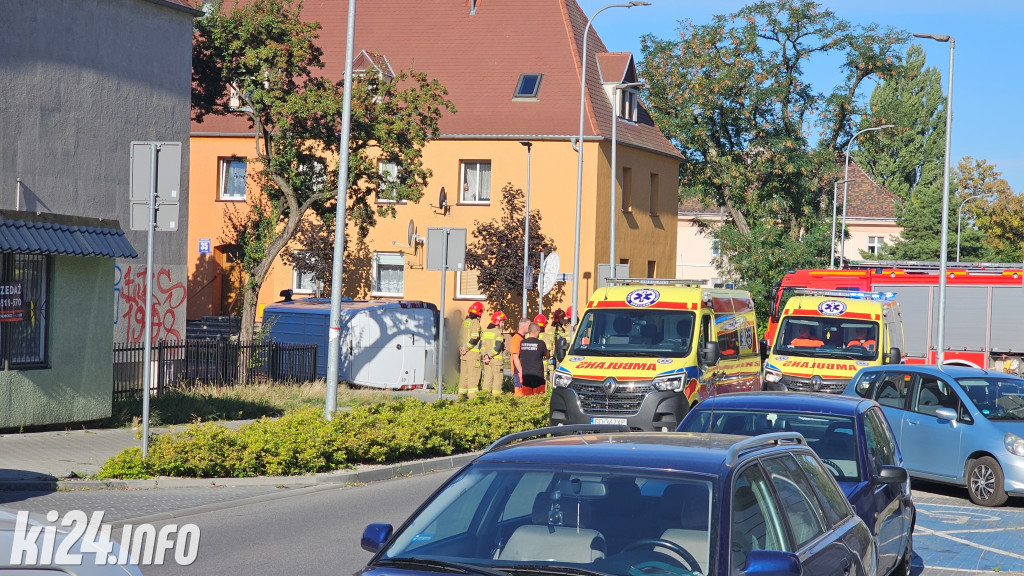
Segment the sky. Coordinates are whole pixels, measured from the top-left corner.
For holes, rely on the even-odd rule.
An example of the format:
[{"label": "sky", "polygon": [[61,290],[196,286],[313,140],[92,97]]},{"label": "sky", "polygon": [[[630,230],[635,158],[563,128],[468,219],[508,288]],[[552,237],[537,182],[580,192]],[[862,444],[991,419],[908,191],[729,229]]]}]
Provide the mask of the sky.
[{"label": "sky", "polygon": [[[852,23],[863,25],[874,23],[916,33],[945,34],[954,38],[953,93],[950,163],[952,170],[963,156],[970,156],[994,164],[1015,192],[1024,193],[1024,77],[1024,46],[1017,37],[1024,25],[1024,0],[818,0],[820,4]],[[637,61],[641,60],[640,38],[647,33],[664,40],[677,37],[678,21],[687,19],[698,25],[708,23],[714,14],[730,14],[752,2],[739,0],[650,0],[651,6],[607,9],[594,19],[593,26],[610,50],[632,52]],[[914,38],[926,50],[928,66],[937,68],[942,76],[942,89],[946,93],[949,77],[949,43]],[[808,78],[819,91],[827,91],[843,80],[836,66],[822,64],[808,69]],[[614,0],[577,0],[589,17]],[[860,96],[866,101],[875,85],[871,82],[862,86]]]}]

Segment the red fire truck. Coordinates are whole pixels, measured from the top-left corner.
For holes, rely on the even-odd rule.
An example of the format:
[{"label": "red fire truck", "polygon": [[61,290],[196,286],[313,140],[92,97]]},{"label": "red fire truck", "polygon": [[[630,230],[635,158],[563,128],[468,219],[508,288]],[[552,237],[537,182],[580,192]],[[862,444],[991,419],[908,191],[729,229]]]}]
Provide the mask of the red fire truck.
[{"label": "red fire truck", "polygon": [[[980,263],[949,263],[947,269],[944,362],[1019,373],[1024,372],[1024,288],[1021,283],[1024,273],[1020,265]],[[939,262],[880,261],[848,263],[846,268],[839,270],[820,269],[789,271],[777,285],[769,310],[770,316],[765,335],[770,345],[774,340],[780,313],[786,300],[799,288],[893,292],[901,308],[906,350],[901,351],[907,364],[935,363],[938,330]]]}]

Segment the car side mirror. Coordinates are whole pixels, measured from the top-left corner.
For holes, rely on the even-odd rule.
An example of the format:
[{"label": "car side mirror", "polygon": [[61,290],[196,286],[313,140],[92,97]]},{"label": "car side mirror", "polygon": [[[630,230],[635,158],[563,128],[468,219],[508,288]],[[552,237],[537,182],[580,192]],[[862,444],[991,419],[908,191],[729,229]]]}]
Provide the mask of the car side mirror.
[{"label": "car side mirror", "polygon": [[889,353],[885,356],[884,361],[887,364],[900,364],[902,358],[900,348],[890,348]]},{"label": "car side mirror", "polygon": [[719,345],[717,341],[712,341],[706,343],[699,353],[699,359],[701,364],[705,366],[717,365],[721,357]]},{"label": "car side mirror", "polygon": [[800,561],[796,553],[767,550],[751,550],[747,555],[747,559],[743,571],[746,576],[800,576],[802,572]]},{"label": "car side mirror", "polygon": [[934,414],[937,418],[948,421],[954,421],[957,419],[957,415],[956,411],[951,408],[945,407],[941,407],[936,409]]},{"label": "car side mirror", "polygon": [[768,358],[770,348],[766,337],[759,340],[759,350],[762,361]]},{"label": "car side mirror", "polygon": [[905,483],[908,479],[908,474],[905,468],[893,465],[882,465],[880,472],[875,478],[876,481],[883,484],[900,484]]},{"label": "car side mirror", "polygon": [[565,357],[568,346],[567,340],[563,337],[559,337],[555,343],[555,349],[554,354],[557,362],[561,362]]},{"label": "car side mirror", "polygon": [[360,542],[362,549],[375,553],[382,549],[384,545],[391,537],[393,530],[393,525],[384,523],[372,523],[365,528]]}]

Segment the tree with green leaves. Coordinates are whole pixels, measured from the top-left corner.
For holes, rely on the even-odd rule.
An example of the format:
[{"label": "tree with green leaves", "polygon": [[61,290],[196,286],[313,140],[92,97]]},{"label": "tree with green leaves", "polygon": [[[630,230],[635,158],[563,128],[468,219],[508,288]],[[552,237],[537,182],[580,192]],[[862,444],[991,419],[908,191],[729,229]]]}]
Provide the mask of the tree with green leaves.
[{"label": "tree with green leaves", "polygon": [[961,261],[1013,262],[1020,263],[1024,254],[1024,198],[1013,191],[996,167],[982,159],[975,159],[969,156],[961,159],[953,173],[957,194],[951,197],[951,231],[955,234],[956,216],[954,212],[965,202],[961,215]]},{"label": "tree with green leaves", "polygon": [[[247,119],[256,135],[253,156],[256,167],[254,181],[258,191],[249,202],[249,210],[233,233],[242,254],[242,266],[247,276],[243,297],[241,339],[252,338],[259,292],[273,262],[292,239],[304,218],[333,214],[336,208],[339,143],[344,87],[320,74],[324,67],[318,42],[320,24],[301,20],[301,0],[253,0],[225,6],[222,0],[216,0],[203,18],[196,19],[193,52],[193,114],[198,123],[208,115],[234,115]],[[422,146],[438,133],[438,121],[444,112],[455,112],[444,87],[416,71],[400,72],[391,80],[372,70],[353,84],[349,179],[345,187],[349,215],[362,239],[380,218],[394,215],[394,204],[371,205],[375,194],[397,200],[419,201],[431,173],[422,163]],[[395,170],[379,171],[378,162],[388,162]]]},{"label": "tree with green leaves", "polygon": [[[642,39],[641,75],[646,81],[646,101],[657,124],[682,153],[681,190],[694,190],[701,201],[725,208],[727,218],[723,225],[705,229],[720,242],[721,254],[714,264],[728,276],[752,291],[758,301],[765,302],[768,288],[788,269],[822,266],[827,263],[830,242],[832,182],[835,178],[837,153],[845,146],[862,111],[858,105],[858,90],[868,78],[891,73],[901,60],[898,47],[906,41],[907,34],[875,25],[861,26],[847,22],[813,1],[776,0],[756,2],[729,16],[716,16],[706,25],[682,21],[677,39],[661,40],[649,35]],[[843,81],[826,93],[813,88],[803,71],[816,56],[840,54]]]},{"label": "tree with green leaves", "polygon": [[[524,191],[508,183],[501,189],[502,217],[486,222],[474,221],[473,240],[466,248],[466,269],[479,271],[478,285],[491,304],[499,307],[510,318],[524,317],[528,315],[528,310],[522,310],[523,268],[525,197]],[[536,271],[540,271],[540,255],[555,252],[555,243],[543,234],[541,227],[541,214],[539,210],[530,210],[529,264]],[[534,310],[547,309],[542,305],[538,306],[537,291],[530,286],[527,297],[527,306]],[[548,304],[561,299],[563,295],[562,284],[557,284],[544,298]]]}]

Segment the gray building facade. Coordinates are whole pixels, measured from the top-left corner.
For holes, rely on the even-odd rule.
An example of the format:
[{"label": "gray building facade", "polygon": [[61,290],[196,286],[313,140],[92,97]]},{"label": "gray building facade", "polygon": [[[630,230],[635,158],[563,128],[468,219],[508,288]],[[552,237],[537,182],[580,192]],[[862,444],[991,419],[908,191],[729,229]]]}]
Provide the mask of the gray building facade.
[{"label": "gray building facade", "polygon": [[0,25],[0,147],[0,209],[85,216],[119,221],[139,258],[116,260],[110,294],[110,322],[115,342],[142,342],[143,330],[147,233],[129,231],[129,158],[131,141],[180,141],[182,148],[179,231],[154,234],[154,338],[177,339],[185,336],[188,179],[191,73],[191,43],[194,17],[202,14],[183,0],[33,0],[29,2],[6,2]]}]

